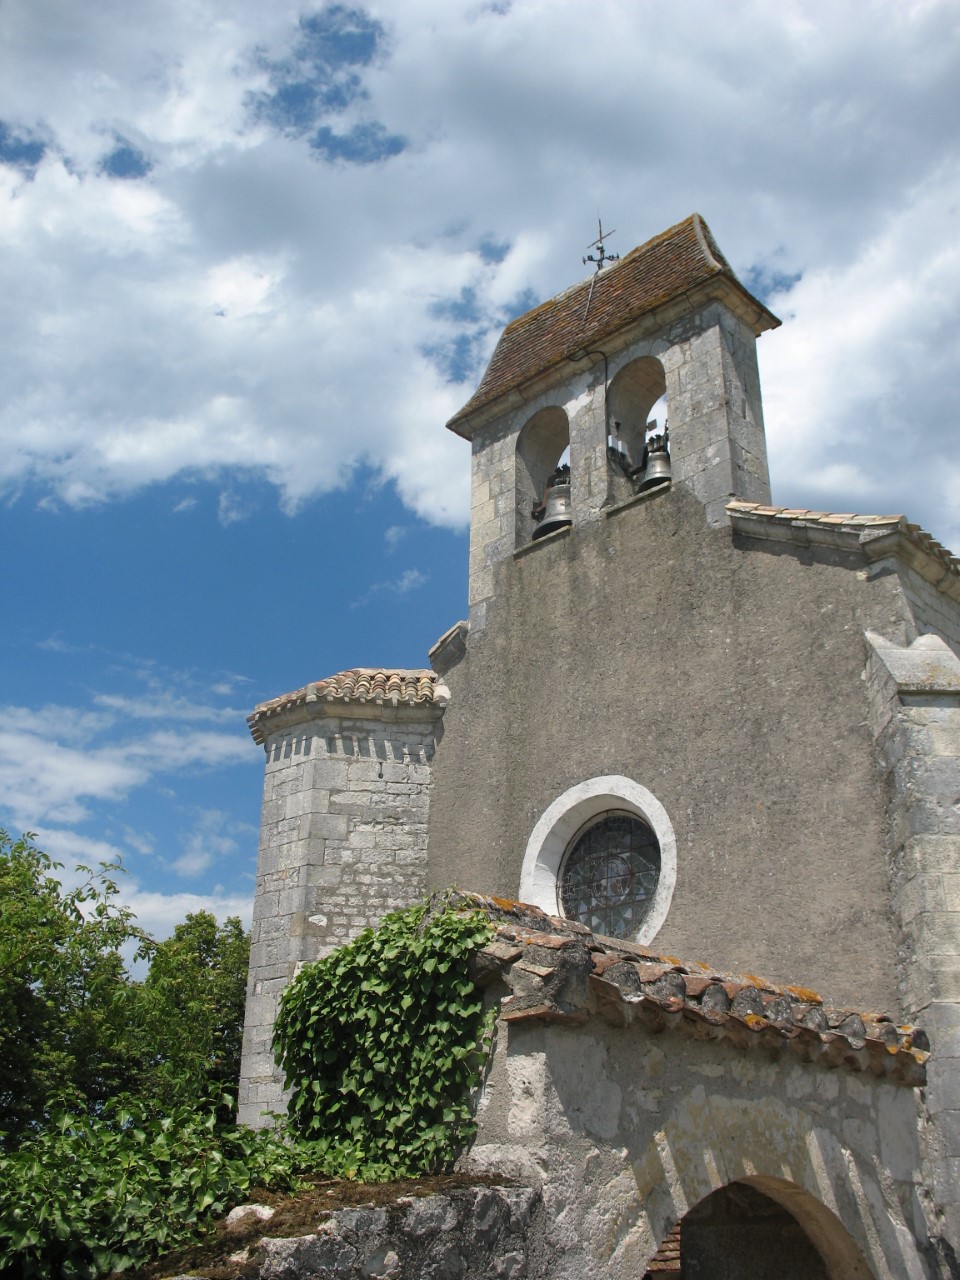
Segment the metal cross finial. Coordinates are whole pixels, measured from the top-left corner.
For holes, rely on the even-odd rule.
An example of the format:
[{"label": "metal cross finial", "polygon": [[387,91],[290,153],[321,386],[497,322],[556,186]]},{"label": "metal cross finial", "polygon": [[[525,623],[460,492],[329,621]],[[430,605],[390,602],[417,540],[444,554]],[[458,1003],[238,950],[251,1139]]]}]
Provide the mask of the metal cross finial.
[{"label": "metal cross finial", "polygon": [[615,229],[606,233],[602,230],[602,221],[598,215],[598,238],[587,247],[599,250],[596,256],[589,254],[582,259],[584,265],[589,262],[595,263],[597,274],[601,271],[605,263],[619,260],[619,254],[607,254],[604,245],[605,238],[615,233]]}]

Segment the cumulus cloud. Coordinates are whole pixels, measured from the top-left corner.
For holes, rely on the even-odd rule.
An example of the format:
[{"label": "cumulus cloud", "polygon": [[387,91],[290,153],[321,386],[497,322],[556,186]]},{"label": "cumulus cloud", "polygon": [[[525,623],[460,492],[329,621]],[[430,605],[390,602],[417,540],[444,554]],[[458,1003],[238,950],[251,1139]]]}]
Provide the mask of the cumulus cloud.
[{"label": "cumulus cloud", "polygon": [[185,834],[182,840],[182,853],[170,863],[177,875],[184,878],[197,878],[212,868],[220,860],[236,855],[238,851],[238,833],[248,837],[252,834],[248,829],[237,823],[222,811],[209,809],[200,811],[191,830]]},{"label": "cumulus cloud", "polygon": [[[222,922],[229,916],[238,916],[249,929],[252,907],[252,893],[232,893],[217,885],[209,894],[179,890],[168,892],[146,889],[135,876],[120,872],[113,877],[117,888],[117,901],[132,911],[140,928],[159,940],[169,935],[188,913],[208,911]],[[36,833],[36,843],[62,866],[54,873],[67,890],[88,879],[86,873],[77,867],[83,866],[95,869],[101,864],[121,861],[122,851],[109,842],[88,837],[58,828],[41,827]],[[127,959],[132,960],[132,950]]]},{"label": "cumulus cloud", "polygon": [[[219,484],[223,522],[243,516],[225,477],[256,472],[274,482],[287,509],[347,482],[361,464],[395,485],[410,510],[438,524],[463,525],[467,515],[466,452],[442,425],[468,396],[502,324],[515,311],[575,281],[599,205],[623,250],[699,208],[730,258],[791,319],[762,343],[774,470],[821,501],[904,507],[945,535],[958,482],[950,432],[957,412],[954,225],[960,190],[954,122],[960,39],[949,0],[897,5],[746,2],[738,7],[530,1],[487,7],[470,0],[410,0],[405,6],[262,4],[143,0],[135,26],[123,20],[118,0],[73,8],[66,21],[50,0],[9,0],[0,17],[8,68],[0,84],[0,222],[5,231],[0,482],[77,506],[105,501],[180,474]],[[914,447],[893,499],[889,452],[902,420]]]},{"label": "cumulus cloud", "polygon": [[[0,719],[0,810],[13,828],[34,828],[38,822],[74,825],[85,822],[97,804],[116,805],[136,790],[163,778],[250,762],[249,741],[241,729],[243,712],[217,704],[215,686],[230,692],[239,677],[211,682],[209,689],[195,675],[117,655],[114,667],[115,678],[134,682],[136,693],[91,691],[89,706],[50,705],[4,705]],[[63,834],[59,840],[88,840],[86,836]]]},{"label": "cumulus cloud", "polygon": [[[243,735],[203,731],[190,734],[187,738],[167,729],[134,736],[112,724],[110,740],[100,746],[90,736],[71,746],[77,739],[76,727],[67,716],[62,739],[58,740],[56,727],[41,713],[36,729],[0,728],[0,808],[12,815],[13,826],[27,828],[34,824],[39,813],[48,821],[78,824],[90,815],[90,801],[117,802],[158,775],[249,761],[249,743]],[[5,723],[30,722],[30,713],[26,708],[4,707],[2,713]]]},{"label": "cumulus cloud", "polygon": [[188,914],[205,911],[215,916],[221,923],[231,916],[239,917],[246,928],[250,927],[252,908],[252,894],[232,894],[222,890],[207,894],[191,893],[186,891],[165,893],[143,889],[136,885],[121,885],[121,899],[133,912],[140,927],[158,940],[169,936]]}]

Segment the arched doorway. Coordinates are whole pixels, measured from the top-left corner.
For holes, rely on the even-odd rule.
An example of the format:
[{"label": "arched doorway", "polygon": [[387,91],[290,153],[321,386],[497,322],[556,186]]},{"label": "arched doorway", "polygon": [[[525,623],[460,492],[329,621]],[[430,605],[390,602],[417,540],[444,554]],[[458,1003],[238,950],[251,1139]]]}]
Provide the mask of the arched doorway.
[{"label": "arched doorway", "polygon": [[735,1181],[711,1193],[690,1209],[664,1241],[645,1273],[644,1280],[741,1280],[874,1280],[874,1275],[848,1232],[834,1214],[795,1184],[770,1178],[757,1177]]}]

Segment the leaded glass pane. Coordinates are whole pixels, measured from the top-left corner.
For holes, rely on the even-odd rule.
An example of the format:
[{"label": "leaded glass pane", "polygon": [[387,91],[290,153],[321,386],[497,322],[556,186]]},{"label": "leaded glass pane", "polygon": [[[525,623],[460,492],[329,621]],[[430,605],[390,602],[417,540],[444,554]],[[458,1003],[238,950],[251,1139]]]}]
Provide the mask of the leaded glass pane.
[{"label": "leaded glass pane", "polygon": [[606,815],[585,830],[575,841],[562,867],[560,893],[562,910],[567,917],[576,919],[595,932],[614,937],[634,936],[640,928],[651,906],[660,874],[660,849],[653,831],[639,818],[624,812]]}]

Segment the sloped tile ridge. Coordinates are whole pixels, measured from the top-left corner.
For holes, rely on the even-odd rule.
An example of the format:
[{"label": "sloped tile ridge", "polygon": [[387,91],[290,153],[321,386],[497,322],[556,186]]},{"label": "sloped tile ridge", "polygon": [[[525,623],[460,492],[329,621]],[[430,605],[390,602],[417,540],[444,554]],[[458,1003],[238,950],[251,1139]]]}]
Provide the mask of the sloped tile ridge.
[{"label": "sloped tile ridge", "polygon": [[704,219],[696,213],[626,254],[621,259],[511,321],[504,330],[477,389],[466,405],[447,422],[448,428],[469,439],[466,421],[478,410],[564,361],[575,352],[594,346],[648,313],[720,280],[730,296],[749,315],[756,333],[779,325],[780,321],[741,284],[721,251]]},{"label": "sloped tile ridge", "polygon": [[724,1039],[747,1051],[757,1046],[792,1053],[804,1060],[885,1077],[912,1088],[924,1084],[929,1042],[921,1028],[897,1024],[884,1014],[826,1007],[818,992],[799,986],[777,984],[756,975],[723,973],[702,962],[688,963],[627,941],[599,936],[577,922],[552,916],[527,903],[475,894],[457,894],[458,906],[482,910],[495,926],[495,936],[474,958],[474,977],[481,986],[503,983],[509,991],[501,1000],[501,1019],[509,1024],[533,1021],[577,1026],[596,1016],[619,1028],[637,1023],[654,1031],[678,1030],[700,1039]]},{"label": "sloped tile ridge", "polygon": [[868,547],[870,543],[886,534],[896,534],[923,555],[939,563],[946,572],[960,581],[960,559],[917,524],[912,523],[902,514],[879,515],[823,512],[804,509],[778,507],[752,502],[734,500],[725,505],[734,527],[755,536],[763,536],[761,529],[765,527],[779,537],[790,537],[790,530],[795,531],[798,541],[805,541],[804,532],[811,530],[827,535],[833,531],[847,540],[854,534],[858,542]]},{"label": "sloped tile ridge", "polygon": [[437,672],[427,669],[353,668],[309,684],[298,690],[258,704],[247,720],[253,739],[261,745],[272,730],[269,724],[271,717],[313,703],[353,704],[396,707],[401,706],[431,705],[442,709],[450,699],[449,690]]}]

